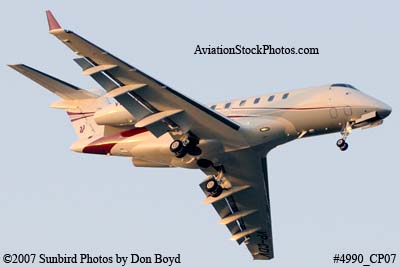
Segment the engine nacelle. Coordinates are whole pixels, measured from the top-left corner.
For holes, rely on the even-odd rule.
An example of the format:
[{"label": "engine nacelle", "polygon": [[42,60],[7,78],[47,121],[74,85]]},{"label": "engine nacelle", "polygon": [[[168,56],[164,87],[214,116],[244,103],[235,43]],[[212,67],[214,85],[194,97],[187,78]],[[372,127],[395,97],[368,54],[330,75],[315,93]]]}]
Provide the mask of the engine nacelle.
[{"label": "engine nacelle", "polygon": [[125,126],[134,125],[136,122],[135,118],[121,105],[117,103],[112,103],[101,109],[95,112],[94,117],[95,122],[99,125],[120,126]]},{"label": "engine nacelle", "polygon": [[154,162],[144,160],[135,158],[132,158],[132,162],[134,166],[139,167],[161,167],[159,168],[166,167],[172,167],[170,166],[165,164]]}]

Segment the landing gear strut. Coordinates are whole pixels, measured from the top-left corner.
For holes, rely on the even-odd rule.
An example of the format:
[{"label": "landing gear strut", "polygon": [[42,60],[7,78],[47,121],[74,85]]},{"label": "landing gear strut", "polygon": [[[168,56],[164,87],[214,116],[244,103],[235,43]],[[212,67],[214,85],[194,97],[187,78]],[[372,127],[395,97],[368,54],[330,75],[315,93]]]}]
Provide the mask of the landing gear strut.
[{"label": "landing gear strut", "polygon": [[349,134],[351,133],[353,124],[351,122],[347,122],[344,128],[343,128],[341,132],[342,136],[342,138],[337,141],[336,144],[339,148],[342,152],[343,151],[347,150],[349,146],[347,142],[345,141]]}]

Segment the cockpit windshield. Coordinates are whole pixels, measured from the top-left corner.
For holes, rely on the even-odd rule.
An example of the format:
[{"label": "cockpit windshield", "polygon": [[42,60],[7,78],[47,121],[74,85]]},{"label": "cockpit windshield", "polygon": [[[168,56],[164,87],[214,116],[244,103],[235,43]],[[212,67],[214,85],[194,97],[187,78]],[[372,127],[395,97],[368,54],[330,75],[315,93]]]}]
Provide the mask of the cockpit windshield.
[{"label": "cockpit windshield", "polygon": [[349,88],[355,90],[359,90],[353,86],[349,84],[343,83],[335,83],[330,85],[332,86],[330,87],[342,87]]}]

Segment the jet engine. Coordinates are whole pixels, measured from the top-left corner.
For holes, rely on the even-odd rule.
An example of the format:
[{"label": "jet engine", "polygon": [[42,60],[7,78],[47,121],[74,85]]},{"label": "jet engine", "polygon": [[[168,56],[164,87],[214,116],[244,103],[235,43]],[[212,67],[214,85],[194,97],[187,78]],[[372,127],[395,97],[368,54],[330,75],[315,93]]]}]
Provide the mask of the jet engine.
[{"label": "jet engine", "polygon": [[99,110],[95,112],[94,117],[95,122],[99,125],[107,125],[116,127],[121,126],[125,126],[134,125],[136,122],[135,118],[121,105],[117,103],[112,103]]}]

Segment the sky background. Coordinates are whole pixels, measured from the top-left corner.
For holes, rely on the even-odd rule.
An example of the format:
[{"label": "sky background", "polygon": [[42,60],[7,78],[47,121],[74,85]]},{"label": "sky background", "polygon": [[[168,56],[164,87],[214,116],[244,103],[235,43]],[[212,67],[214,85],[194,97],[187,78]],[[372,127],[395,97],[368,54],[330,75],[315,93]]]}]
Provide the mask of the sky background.
[{"label": "sky background", "polygon": [[[398,170],[400,94],[399,90],[400,32],[399,1],[114,1],[9,1],[0,9],[0,24],[2,35],[0,58],[0,78],[2,82],[1,129],[0,136],[2,141],[0,188],[0,253],[90,253],[94,256],[136,253],[147,256],[157,253],[173,256],[180,252],[183,266],[334,266],[332,258],[335,253],[400,253],[399,179]],[[62,111],[47,108],[58,98],[6,66],[12,63],[24,63],[84,88],[95,88],[97,84],[80,74],[81,70],[72,60],[76,55],[47,32],[45,9],[51,9],[63,27],[72,30],[184,94],[202,103],[214,102],[336,82],[347,82],[392,106],[393,112],[382,126],[366,130],[356,130],[349,137],[349,150],[343,153],[334,145],[340,134],[334,134],[296,141],[277,148],[268,154],[268,164],[275,257],[271,262],[253,261],[247,249],[229,240],[230,234],[224,226],[218,224],[218,216],[212,207],[202,204],[203,194],[198,186],[205,174],[197,170],[134,168],[129,159],[72,153],[68,147],[76,139],[67,117]],[[320,55],[309,56],[303,55],[270,56],[266,55],[194,55],[196,44],[225,46],[267,44],[277,47],[319,47]]]}]

